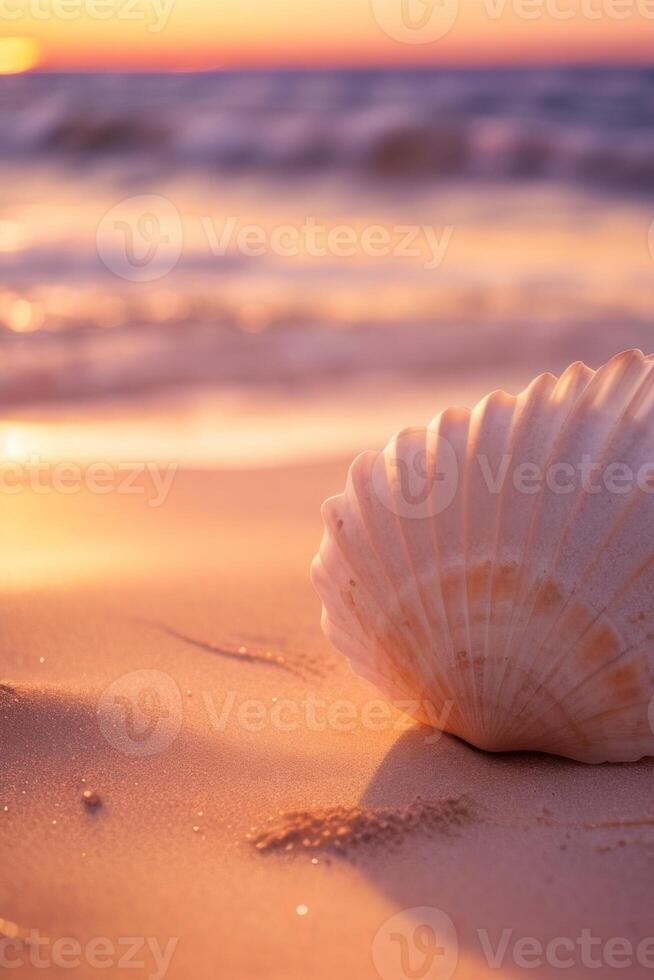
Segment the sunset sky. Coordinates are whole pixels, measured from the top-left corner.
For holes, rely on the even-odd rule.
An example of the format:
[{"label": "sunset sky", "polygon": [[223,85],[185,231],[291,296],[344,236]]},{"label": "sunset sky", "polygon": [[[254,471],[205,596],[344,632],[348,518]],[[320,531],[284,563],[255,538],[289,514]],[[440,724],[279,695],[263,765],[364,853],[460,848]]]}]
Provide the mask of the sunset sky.
[{"label": "sunset sky", "polygon": [[[250,66],[495,64],[499,63],[612,61],[630,63],[651,61],[654,39],[654,0],[459,0],[403,0],[0,0],[0,35],[24,38],[33,54],[28,60],[42,68],[199,69]],[[10,70],[18,49],[0,38],[0,70]],[[415,29],[402,35],[402,4],[406,15],[426,24],[424,32]],[[444,35],[432,40],[428,33],[433,24]]]}]

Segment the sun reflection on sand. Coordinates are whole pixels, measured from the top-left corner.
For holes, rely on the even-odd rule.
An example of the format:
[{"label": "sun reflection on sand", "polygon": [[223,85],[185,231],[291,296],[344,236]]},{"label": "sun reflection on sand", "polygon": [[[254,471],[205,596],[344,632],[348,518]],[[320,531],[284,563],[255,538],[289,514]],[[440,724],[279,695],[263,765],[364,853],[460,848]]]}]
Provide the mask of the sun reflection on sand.
[{"label": "sun reflection on sand", "polygon": [[[287,394],[278,388],[256,393],[240,387],[218,391],[207,388],[184,393],[171,393],[134,403],[75,404],[43,410],[13,411],[12,418],[0,424],[0,462],[33,463],[71,461],[84,465],[100,462],[115,464],[135,462],[173,463],[181,468],[220,469],[257,469],[350,456],[362,448],[382,448],[397,429],[421,419],[426,425],[436,413],[451,403],[473,404],[494,381],[484,376],[450,385],[441,382],[436,392],[429,382],[398,386],[386,379],[374,377],[348,387],[315,386],[311,392]],[[513,387],[517,392],[529,379],[529,375],[515,377]]]}]

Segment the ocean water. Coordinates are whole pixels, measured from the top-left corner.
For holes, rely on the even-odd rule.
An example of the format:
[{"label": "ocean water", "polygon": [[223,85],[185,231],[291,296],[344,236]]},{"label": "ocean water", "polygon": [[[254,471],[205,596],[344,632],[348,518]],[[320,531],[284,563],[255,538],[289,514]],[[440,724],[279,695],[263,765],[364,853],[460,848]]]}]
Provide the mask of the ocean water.
[{"label": "ocean water", "polygon": [[654,190],[654,69],[595,68],[544,69],[242,72],[155,75],[91,74],[34,74],[6,77],[0,94],[3,128],[2,159],[63,158],[69,162],[146,160],[157,174],[200,166],[213,172],[247,171],[254,173],[301,170],[361,169],[370,176],[440,176],[591,179],[632,190]]},{"label": "ocean water", "polygon": [[[477,378],[526,378],[543,369],[559,369],[578,356],[596,364],[627,345],[654,349],[654,70],[593,68],[564,70],[289,72],[146,75],[28,75],[0,78],[0,346],[0,400],[9,415],[55,404],[84,404],[148,397],[160,401],[198,391],[239,406],[248,391],[251,407],[267,397],[312,397],[337,382],[362,391],[371,377],[410,391]],[[349,418],[371,401],[347,399]]]}]

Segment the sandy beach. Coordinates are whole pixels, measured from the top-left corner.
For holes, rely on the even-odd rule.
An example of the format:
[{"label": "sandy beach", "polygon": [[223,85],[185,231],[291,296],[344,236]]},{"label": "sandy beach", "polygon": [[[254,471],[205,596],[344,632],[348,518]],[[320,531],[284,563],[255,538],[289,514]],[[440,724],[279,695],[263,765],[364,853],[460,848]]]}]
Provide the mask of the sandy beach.
[{"label": "sandy beach", "polygon": [[604,980],[654,977],[654,353],[654,9],[651,0],[349,0],[8,0],[0,2],[0,977],[106,980]]},{"label": "sandy beach", "polygon": [[320,502],[343,486],[346,461],[302,467],[226,473],[179,471],[164,505],[152,509],[140,494],[37,494],[27,489],[4,498],[2,583],[3,650],[0,677],[0,864],[0,914],[4,956],[18,976],[71,975],[82,977],[124,975],[149,977],[305,980],[496,977],[607,976],[619,967],[628,978],[649,977],[654,961],[650,905],[654,852],[654,761],[594,767],[538,755],[486,755],[453,738],[415,726],[354,674],[320,634],[320,603],[308,581],[308,566],[321,538]]}]

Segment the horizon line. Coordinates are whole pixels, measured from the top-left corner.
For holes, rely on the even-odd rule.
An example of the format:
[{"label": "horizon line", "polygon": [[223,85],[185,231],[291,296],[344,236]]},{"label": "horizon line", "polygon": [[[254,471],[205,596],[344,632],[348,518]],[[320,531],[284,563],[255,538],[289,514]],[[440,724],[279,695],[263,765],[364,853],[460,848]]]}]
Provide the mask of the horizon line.
[{"label": "horizon line", "polygon": [[641,61],[632,59],[627,61],[605,59],[560,61],[543,59],[526,61],[453,61],[446,64],[409,64],[393,62],[311,65],[274,63],[259,64],[245,63],[237,65],[221,65],[198,67],[144,66],[133,65],[122,67],[111,65],[95,67],[81,66],[40,65],[21,73],[30,75],[63,74],[183,74],[218,74],[238,71],[324,72],[334,72],[409,71],[418,73],[457,70],[473,71],[502,70],[570,70],[607,69],[627,71],[634,70],[654,70],[654,63],[650,57]]}]

